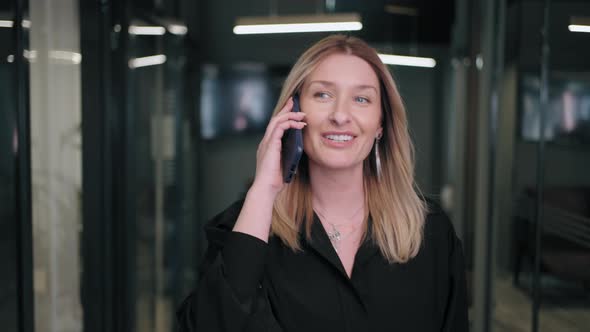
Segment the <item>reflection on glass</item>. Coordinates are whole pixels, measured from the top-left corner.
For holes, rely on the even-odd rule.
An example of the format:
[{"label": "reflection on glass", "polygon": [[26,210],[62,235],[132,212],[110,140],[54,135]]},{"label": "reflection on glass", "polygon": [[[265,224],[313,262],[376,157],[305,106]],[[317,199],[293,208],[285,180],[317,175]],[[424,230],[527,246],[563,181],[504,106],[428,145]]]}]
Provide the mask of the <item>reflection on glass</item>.
[{"label": "reflection on glass", "polygon": [[[561,77],[552,79],[549,88],[550,94],[544,133],[545,141],[575,144],[590,144],[590,74],[585,79],[580,77],[567,79],[566,73],[561,73]],[[522,137],[526,140],[533,141],[538,141],[540,137],[540,111],[541,107],[539,98],[540,82],[538,76],[524,74],[522,81],[522,115],[520,120]]]}]

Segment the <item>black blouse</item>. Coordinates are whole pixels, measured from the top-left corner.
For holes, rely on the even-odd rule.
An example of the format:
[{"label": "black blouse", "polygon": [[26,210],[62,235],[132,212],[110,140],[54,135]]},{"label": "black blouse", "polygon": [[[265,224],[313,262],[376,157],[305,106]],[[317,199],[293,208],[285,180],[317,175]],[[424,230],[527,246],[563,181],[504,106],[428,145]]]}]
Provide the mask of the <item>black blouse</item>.
[{"label": "black blouse", "polygon": [[355,258],[351,277],[349,278],[320,221],[314,216],[310,242],[301,236],[302,251],[294,252],[275,237],[270,238],[268,244],[253,236],[231,231],[244,201],[239,201],[215,217],[205,228],[209,244],[205,259],[201,267],[199,286],[183,303],[177,312],[177,322],[181,331],[201,332],[206,331],[306,331],[437,331],[460,332],[468,331],[464,262],[461,244],[448,218],[439,207],[429,203],[430,212],[425,223],[423,244],[417,256],[404,264],[389,264],[380,253],[378,248],[369,237],[361,244]]}]

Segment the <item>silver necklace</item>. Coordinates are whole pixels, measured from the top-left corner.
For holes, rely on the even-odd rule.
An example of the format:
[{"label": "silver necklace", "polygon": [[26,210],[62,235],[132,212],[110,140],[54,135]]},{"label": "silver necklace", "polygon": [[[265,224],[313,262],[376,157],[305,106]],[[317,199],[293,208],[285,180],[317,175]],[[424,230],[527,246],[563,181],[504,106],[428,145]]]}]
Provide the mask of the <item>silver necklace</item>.
[{"label": "silver necklace", "polygon": [[318,208],[316,211],[322,219],[326,222],[331,226],[331,230],[326,230],[327,235],[335,250],[338,254],[340,248],[341,242],[349,235],[353,233],[356,229],[354,228],[346,234],[342,234],[337,228],[337,226],[341,226],[347,224],[351,224],[350,220],[356,216],[360,210],[364,207],[362,206],[352,215],[348,218],[348,222],[337,224],[330,222]]}]

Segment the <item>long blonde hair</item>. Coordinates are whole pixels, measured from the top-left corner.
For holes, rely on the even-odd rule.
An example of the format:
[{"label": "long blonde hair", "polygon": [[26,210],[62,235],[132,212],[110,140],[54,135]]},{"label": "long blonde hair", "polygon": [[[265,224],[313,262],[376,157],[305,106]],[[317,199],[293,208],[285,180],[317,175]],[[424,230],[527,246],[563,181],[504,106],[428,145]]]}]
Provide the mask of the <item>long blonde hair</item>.
[{"label": "long blonde hair", "polygon": [[[423,236],[423,227],[427,208],[414,181],[414,157],[413,146],[409,135],[405,109],[395,83],[388,69],[382,62],[374,49],[358,38],[341,35],[333,35],[323,39],[304,52],[292,68],[284,84],[274,113],[279,112],[291,95],[300,90],[306,79],[322,60],[333,54],[346,54],[356,56],[366,61],[374,70],[380,82],[382,105],[383,134],[379,146],[381,165],[381,175],[377,174],[374,146],[363,164],[365,199],[367,211],[365,218],[371,217],[372,226],[365,235],[370,237],[376,244],[385,258],[391,263],[403,263],[414,257],[419,251]],[[313,209],[307,156],[304,154],[298,167],[298,171],[292,182],[280,193],[274,203],[271,227],[271,234],[280,238],[286,245],[294,250],[300,250],[299,233],[304,228],[308,241],[313,220]]]}]

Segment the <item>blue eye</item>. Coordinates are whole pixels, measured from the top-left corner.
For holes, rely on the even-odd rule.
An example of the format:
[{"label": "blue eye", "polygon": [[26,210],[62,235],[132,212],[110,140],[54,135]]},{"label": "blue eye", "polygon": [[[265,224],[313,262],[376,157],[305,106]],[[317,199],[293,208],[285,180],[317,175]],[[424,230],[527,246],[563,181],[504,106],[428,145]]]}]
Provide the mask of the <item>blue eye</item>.
[{"label": "blue eye", "polygon": [[324,92],[318,92],[314,94],[314,98],[315,97],[322,99],[326,99],[330,97],[330,95],[328,93]]},{"label": "blue eye", "polygon": [[359,103],[363,103],[363,104],[371,102],[369,101],[370,100],[364,97],[362,97],[358,96],[360,97],[355,97],[355,101]]}]

